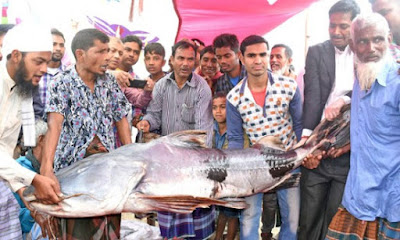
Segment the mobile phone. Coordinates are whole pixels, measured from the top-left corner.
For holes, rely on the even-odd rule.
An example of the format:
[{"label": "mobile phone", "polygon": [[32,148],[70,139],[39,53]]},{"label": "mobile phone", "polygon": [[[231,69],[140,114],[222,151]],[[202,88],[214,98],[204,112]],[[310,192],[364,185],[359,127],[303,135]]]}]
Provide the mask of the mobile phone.
[{"label": "mobile phone", "polygon": [[129,87],[134,88],[139,88],[143,89],[146,85],[147,84],[147,80],[137,79],[133,79],[135,80],[130,80],[129,79],[130,83]]}]

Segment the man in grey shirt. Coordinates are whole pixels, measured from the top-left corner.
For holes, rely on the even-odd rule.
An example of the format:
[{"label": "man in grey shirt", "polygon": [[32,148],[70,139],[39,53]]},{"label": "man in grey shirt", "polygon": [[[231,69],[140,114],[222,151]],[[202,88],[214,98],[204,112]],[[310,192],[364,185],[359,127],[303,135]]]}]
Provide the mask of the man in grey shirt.
[{"label": "man in grey shirt", "polygon": [[153,97],[147,109],[147,113],[144,117],[142,121],[138,123],[137,127],[145,132],[161,128],[161,134],[166,135],[178,131],[194,129],[199,130],[204,130],[211,134],[213,119],[211,109],[211,91],[205,80],[197,74],[192,72],[194,66],[195,56],[196,52],[193,45],[184,41],[180,41],[173,46],[171,60],[173,71],[158,81],[153,90]]},{"label": "man in grey shirt", "polygon": [[[177,131],[194,129],[207,131],[208,136],[207,141],[208,145],[211,145],[213,119],[211,109],[211,101],[212,97],[210,88],[205,80],[193,72],[196,56],[195,46],[185,41],[181,41],[172,46],[172,51],[171,62],[173,71],[158,81],[153,90],[153,96],[143,120],[137,124],[137,129],[143,129],[144,132],[161,128],[161,134],[166,135]],[[215,226],[215,212],[213,207],[208,209],[196,209],[193,213],[187,214],[178,214],[166,212],[158,212],[158,219],[162,236],[169,239],[176,237],[180,238],[193,237],[197,239],[205,239],[209,237],[213,234]]]}]

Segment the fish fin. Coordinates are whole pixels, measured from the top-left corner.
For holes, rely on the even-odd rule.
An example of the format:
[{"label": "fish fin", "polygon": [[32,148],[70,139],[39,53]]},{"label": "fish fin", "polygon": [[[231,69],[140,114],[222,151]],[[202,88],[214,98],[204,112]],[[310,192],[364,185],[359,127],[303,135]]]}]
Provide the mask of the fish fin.
[{"label": "fish fin", "polygon": [[267,192],[275,192],[275,191],[287,188],[295,187],[299,186],[300,183],[301,173],[293,173],[289,178],[282,183]]},{"label": "fish fin", "polygon": [[169,144],[170,144],[181,147],[203,148],[207,148],[206,141],[207,134],[206,131],[200,130],[185,130],[187,131],[182,131],[176,132],[160,138],[160,141],[165,141]]},{"label": "fish fin", "polygon": [[189,213],[193,211],[197,208],[207,208],[213,205],[217,205],[232,208],[242,209],[248,207],[244,200],[228,201],[220,200],[209,198],[189,196],[145,196],[144,194],[143,198],[154,201],[155,204],[153,206],[155,210],[162,211],[167,211],[179,213]]}]

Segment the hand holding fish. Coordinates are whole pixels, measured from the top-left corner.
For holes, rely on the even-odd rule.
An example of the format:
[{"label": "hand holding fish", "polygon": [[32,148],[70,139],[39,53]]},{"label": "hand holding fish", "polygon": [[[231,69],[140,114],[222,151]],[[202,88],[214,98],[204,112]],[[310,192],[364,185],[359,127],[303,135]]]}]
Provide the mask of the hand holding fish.
[{"label": "hand holding fish", "polygon": [[39,175],[39,174],[35,175],[34,180],[33,178],[32,184],[35,188],[35,192],[34,194],[38,200],[39,199],[42,203],[48,204],[57,203],[61,201],[59,197],[62,195],[59,184],[54,174],[55,173],[52,173],[52,177]]},{"label": "hand holding fish", "polygon": [[317,150],[312,153],[307,155],[308,156],[304,158],[302,165],[307,168],[310,169],[314,169],[318,167],[320,163],[321,160],[326,157],[326,152],[324,151]]},{"label": "hand holding fish", "polygon": [[339,98],[339,99],[328,106],[326,108],[324,113],[325,117],[328,121],[332,121],[333,119],[339,115],[341,108],[345,105],[345,101],[341,98]]},{"label": "hand holding fish", "polygon": [[333,148],[329,149],[326,155],[332,158],[336,158],[350,151],[350,144],[348,144],[346,145],[341,148]]}]

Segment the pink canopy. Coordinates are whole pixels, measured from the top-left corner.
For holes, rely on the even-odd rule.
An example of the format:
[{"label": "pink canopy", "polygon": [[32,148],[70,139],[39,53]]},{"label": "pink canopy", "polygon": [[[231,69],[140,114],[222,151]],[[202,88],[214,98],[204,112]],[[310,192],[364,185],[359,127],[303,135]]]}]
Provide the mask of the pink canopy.
[{"label": "pink canopy", "polygon": [[224,33],[233,33],[237,35],[240,41],[251,34],[263,35],[270,31],[294,15],[302,11],[317,0],[223,0],[174,0],[175,8],[180,21],[180,24],[176,39],[177,40],[184,38],[196,38],[202,40],[206,45],[211,44],[215,36]]}]

